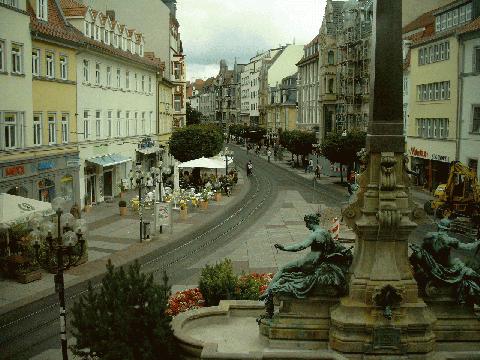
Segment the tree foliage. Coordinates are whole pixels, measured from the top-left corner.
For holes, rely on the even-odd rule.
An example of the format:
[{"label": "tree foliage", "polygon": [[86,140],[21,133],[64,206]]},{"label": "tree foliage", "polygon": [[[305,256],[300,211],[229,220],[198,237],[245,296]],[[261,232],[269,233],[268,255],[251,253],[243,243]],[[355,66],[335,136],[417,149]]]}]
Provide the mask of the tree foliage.
[{"label": "tree foliage", "polygon": [[83,296],[73,305],[72,314],[73,335],[77,338],[77,344],[71,347],[74,353],[86,359],[93,355],[104,360],[127,359],[125,360],[157,359],[161,353],[163,359],[174,359],[173,334],[170,324],[171,318],[166,313],[170,291],[166,274],[164,276],[162,285],[155,284],[152,275],[147,275],[140,273],[140,266],[137,262],[126,269],[120,268],[115,270],[110,261],[107,266],[107,273],[102,282],[100,289],[96,292],[89,283],[87,294]]},{"label": "tree foliage", "polygon": [[177,129],[173,133],[169,142],[170,152],[175,159],[181,162],[187,161],[203,157],[211,157],[217,155],[222,150],[223,144],[223,131],[215,125],[211,124],[202,124],[200,125],[192,125]]},{"label": "tree foliage", "polygon": [[288,130],[280,132],[280,144],[284,147],[294,155],[300,156],[304,157],[311,153],[312,153],[313,147],[312,145],[316,143],[317,141],[315,133],[313,132],[298,130]]},{"label": "tree foliage", "polygon": [[186,126],[191,125],[200,124],[202,119],[202,113],[191,107],[191,104],[187,102],[186,107]]},{"label": "tree foliage", "polygon": [[234,137],[239,138],[248,139],[250,142],[259,143],[264,139],[267,132],[265,128],[258,127],[254,127],[241,124],[233,124],[235,125],[230,125],[229,130],[229,134]]}]

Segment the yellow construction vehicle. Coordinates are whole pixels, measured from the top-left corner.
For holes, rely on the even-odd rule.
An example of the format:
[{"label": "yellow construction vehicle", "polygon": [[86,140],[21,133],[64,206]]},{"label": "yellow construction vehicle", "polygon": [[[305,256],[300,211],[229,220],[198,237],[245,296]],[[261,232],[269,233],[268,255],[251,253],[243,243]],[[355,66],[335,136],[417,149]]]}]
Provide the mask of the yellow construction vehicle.
[{"label": "yellow construction vehicle", "polygon": [[468,217],[476,224],[480,219],[480,186],[475,172],[460,162],[456,161],[451,163],[449,172],[449,176],[446,184],[440,184],[434,192],[434,199],[425,203],[424,208],[428,214],[435,214],[440,218],[454,218],[458,216]]}]

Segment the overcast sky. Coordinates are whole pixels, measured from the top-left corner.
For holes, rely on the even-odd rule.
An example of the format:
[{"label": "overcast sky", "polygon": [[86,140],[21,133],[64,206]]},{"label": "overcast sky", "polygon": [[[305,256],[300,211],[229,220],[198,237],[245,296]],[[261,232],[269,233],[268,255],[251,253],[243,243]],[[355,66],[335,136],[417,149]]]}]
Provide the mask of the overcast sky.
[{"label": "overcast sky", "polygon": [[295,44],[306,44],[318,34],[325,6],[326,0],[177,0],[177,18],[180,24],[180,31],[187,62],[187,80],[198,78],[206,78],[217,74],[219,69],[219,61],[225,58],[231,70],[235,57],[239,63],[245,63],[259,51],[265,50],[276,47],[280,44],[292,43],[295,38]]}]

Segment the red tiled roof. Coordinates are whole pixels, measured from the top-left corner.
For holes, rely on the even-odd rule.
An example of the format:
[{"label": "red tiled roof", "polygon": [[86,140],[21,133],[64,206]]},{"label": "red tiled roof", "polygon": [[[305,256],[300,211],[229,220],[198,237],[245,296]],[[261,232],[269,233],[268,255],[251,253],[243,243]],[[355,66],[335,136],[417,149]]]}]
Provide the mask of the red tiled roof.
[{"label": "red tiled roof", "polygon": [[82,4],[74,0],[60,0],[60,4],[65,15],[66,16],[83,16],[87,13],[88,8]]},{"label": "red tiled roof", "polygon": [[457,32],[459,34],[463,34],[480,30],[480,17],[477,17],[476,19],[471,22],[467,24]]},{"label": "red tiled roof", "polygon": [[405,26],[403,27],[402,31],[403,33],[407,33],[418,29],[425,28],[429,25],[434,23],[435,19],[433,15],[433,11],[430,11],[420,16]]}]

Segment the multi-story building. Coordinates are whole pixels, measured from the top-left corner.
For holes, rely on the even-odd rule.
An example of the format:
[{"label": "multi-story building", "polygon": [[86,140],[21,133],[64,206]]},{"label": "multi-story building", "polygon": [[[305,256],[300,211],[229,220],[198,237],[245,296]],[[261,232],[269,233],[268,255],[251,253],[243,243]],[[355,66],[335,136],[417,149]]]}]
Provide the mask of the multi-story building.
[{"label": "multi-story building", "polygon": [[26,6],[26,1],[4,1],[0,2],[0,87],[1,91],[0,102],[0,192],[6,192],[10,194],[34,198],[38,198],[39,182],[42,172],[39,168],[37,159],[33,158],[30,152],[34,147],[32,88],[32,44],[30,32],[30,19]]},{"label": "multi-story building", "polygon": [[[147,167],[155,160],[144,156],[149,154],[144,145],[149,142],[141,139],[157,134],[156,124],[157,94],[156,83],[157,74],[163,71],[161,62],[157,59],[145,57],[145,40],[140,32],[132,30],[103,14],[89,7],[68,0],[62,2],[63,13],[69,21],[78,31],[80,45],[76,53],[77,101],[77,121],[80,163],[80,194],[86,203],[96,203],[115,196],[119,191],[119,183],[126,180],[133,161],[141,159]],[[154,158],[157,153],[151,152]]]},{"label": "multi-story building", "polygon": [[411,158],[411,167],[419,172],[421,181],[430,190],[435,189],[437,185],[447,180],[450,162],[459,159],[459,153],[461,129],[458,112],[460,87],[459,88],[460,51],[458,34],[469,25],[474,18],[479,15],[478,2],[461,0],[453,2],[430,13],[430,23],[426,22],[419,33],[412,37],[410,72],[409,119],[407,129],[407,151]]},{"label": "multi-story building", "polygon": [[225,60],[221,60],[219,72],[215,79],[214,83],[214,91],[216,95],[215,100],[215,121],[219,124],[224,128],[228,129],[228,128],[232,121],[231,111],[234,97],[232,93],[233,88],[232,86],[233,70],[229,70],[227,64]]},{"label": "multi-story building", "polygon": [[[292,130],[296,128],[297,116],[297,81],[298,73],[293,74],[282,79],[281,83],[276,83],[276,85],[269,90],[269,103],[267,107],[267,121],[269,133],[277,133],[279,129],[286,130]],[[293,62],[294,65],[297,62]]]},{"label": "multi-story building", "polygon": [[232,88],[231,95],[232,93],[232,106],[231,110],[232,118],[232,123],[241,123],[242,94],[241,89],[241,75],[244,68],[246,64],[238,64],[235,58],[233,69],[233,74],[231,86]]},{"label": "multi-story building", "polygon": [[460,123],[458,127],[459,131],[459,140],[458,159],[475,171],[480,179],[480,169],[479,165],[480,159],[480,18],[477,12],[476,19],[459,32],[460,48],[460,79],[459,90],[460,112],[459,117]]},{"label": "multi-story building", "polygon": [[320,104],[319,119],[319,130],[318,141],[321,143],[326,134],[334,130],[337,95],[336,73],[337,67],[337,45],[336,38],[337,32],[342,20],[342,9],[345,2],[328,0],[325,9],[325,13],[320,30],[318,39],[319,45],[319,100]]},{"label": "multi-story building", "polygon": [[337,100],[335,117],[337,130],[341,131],[355,128],[363,130],[367,129],[369,114],[369,93],[371,41],[373,10],[373,0],[359,0],[345,3],[342,8],[343,20],[337,30],[337,83]]},{"label": "multi-story building", "polygon": [[215,122],[215,109],[216,99],[215,78],[211,77],[206,80],[203,86],[201,94],[198,95],[200,99],[199,100],[199,110],[208,122]]},{"label": "multi-story building", "polygon": [[319,93],[319,77],[318,73],[319,69],[319,36],[317,35],[311,42],[304,46],[304,53],[302,59],[296,64],[298,68],[298,87],[297,91],[298,105],[298,112],[297,127],[301,129],[310,130],[318,130],[320,114]]}]

